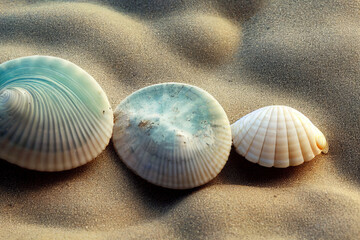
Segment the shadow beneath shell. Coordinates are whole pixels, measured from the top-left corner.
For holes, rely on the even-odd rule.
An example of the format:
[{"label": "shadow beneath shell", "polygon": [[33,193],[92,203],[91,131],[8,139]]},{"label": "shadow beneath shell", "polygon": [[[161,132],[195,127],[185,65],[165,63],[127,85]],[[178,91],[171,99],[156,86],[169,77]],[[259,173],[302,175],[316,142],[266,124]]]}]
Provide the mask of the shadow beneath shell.
[{"label": "shadow beneath shell", "polygon": [[314,166],[312,161],[300,165],[295,167],[281,168],[271,168],[263,167],[257,164],[252,163],[248,161],[243,157],[238,154],[232,146],[232,149],[228,161],[222,171],[218,176],[215,181],[220,183],[218,184],[233,185],[255,186],[262,187],[289,187],[290,184],[295,184],[305,178],[306,172],[313,170]]},{"label": "shadow beneath shell", "polygon": [[[116,164],[119,168],[119,172],[124,176],[132,190],[132,192],[140,201],[144,211],[153,217],[157,214],[162,215],[175,207],[189,196],[194,193],[215,185],[238,185],[264,187],[288,187],[297,184],[307,178],[309,172],[314,173],[318,164],[312,161],[295,167],[291,167],[283,169],[277,168],[267,168],[250,162],[238,154],[232,149],[227,163],[224,168],[214,180],[202,186],[193,189],[183,190],[176,190],[159,187],[148,182],[135,174],[129,169],[126,166],[117,155],[113,146],[111,146],[113,154],[116,155],[115,159],[117,159]],[[123,189],[118,190],[123,192]]]},{"label": "shadow beneath shell", "polygon": [[[286,93],[294,99],[298,98],[307,104],[303,106],[304,114],[314,121],[316,126],[324,130],[325,135],[333,138],[339,145],[335,149],[332,144],[329,150],[336,154],[334,163],[343,178],[350,178],[360,183],[360,164],[358,147],[360,143],[359,133],[360,103],[359,99],[360,87],[357,80],[360,76],[358,56],[359,47],[351,35],[354,31],[351,24],[340,30],[339,26],[333,28],[328,26],[336,26],[339,18],[333,16],[327,24],[310,29],[306,27],[308,22],[313,21],[319,2],[315,1],[305,3],[299,1],[294,5],[278,1],[270,3],[275,5],[265,9],[256,17],[248,21],[243,27],[242,47],[238,55],[239,71],[248,73],[248,81],[264,88],[271,88]],[[325,6],[333,10],[322,12],[327,14],[345,6],[330,4]],[[271,9],[280,7],[290,15],[279,15]],[[336,37],[328,39],[328,31],[339,31],[343,32]],[[295,9],[303,11],[303,15],[290,13]],[[313,109],[321,109],[321,114],[314,113]],[[310,163],[295,168],[307,168]],[[291,167],[281,173],[291,171]],[[317,46],[313,44],[316,37]],[[295,24],[288,25],[289,21]],[[293,31],[295,26],[298,31]],[[288,40],[286,36],[292,36]]]},{"label": "shadow beneath shell", "polygon": [[[124,177],[128,182],[127,184],[131,186],[132,192],[136,197],[140,200],[143,207],[146,212],[150,213],[153,218],[156,213],[160,215],[167,212],[173,208],[188,196],[194,192],[196,192],[199,188],[184,190],[169,189],[154,185],[148,182],[140,177],[134,173],[122,162],[121,158],[117,155],[112,143],[111,144],[111,152],[116,155],[116,164],[118,167],[121,174],[125,175]],[[119,191],[123,191],[123,189],[119,189]]]},{"label": "shadow beneath shell", "polygon": [[197,190],[197,189],[180,190],[164,188],[159,186],[154,185],[133,174],[134,173],[128,173],[132,175],[129,179],[135,187],[136,194],[141,196],[141,198],[145,206],[151,208],[152,211],[166,212],[174,207],[187,197]]},{"label": "shadow beneath shell", "polygon": [[88,168],[88,164],[74,169],[60,172],[41,172],[30,170],[11,164],[4,160],[0,159],[0,189],[8,193],[25,192],[34,191],[61,183],[72,179],[82,174]]}]

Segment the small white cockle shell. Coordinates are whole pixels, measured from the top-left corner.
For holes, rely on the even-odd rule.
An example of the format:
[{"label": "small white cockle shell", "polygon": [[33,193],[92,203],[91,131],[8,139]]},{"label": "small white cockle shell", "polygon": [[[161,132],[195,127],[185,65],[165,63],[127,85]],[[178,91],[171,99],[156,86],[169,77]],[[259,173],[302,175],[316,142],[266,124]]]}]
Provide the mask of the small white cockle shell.
[{"label": "small white cockle shell", "polygon": [[31,56],[11,60],[0,65],[0,158],[25,168],[41,171],[61,171],[77,167],[90,161],[100,154],[108,144],[112,134],[113,120],[113,113],[105,93],[95,80],[81,68],[66,60],[48,56]]},{"label": "small white cockle shell", "polygon": [[124,163],[137,174],[146,180],[154,184],[168,188],[179,189],[193,188],[205,184],[214,178],[221,170],[227,161],[231,147],[231,131],[229,121],[225,112],[215,98],[205,91],[197,87],[189,85],[176,83],[166,83],[154,85],[138,90],[121,102],[114,112],[115,120],[113,142],[116,150]]},{"label": "small white cockle shell", "polygon": [[233,142],[237,152],[251,162],[267,167],[272,167],[285,168],[289,166],[301,165],[304,161],[309,161],[322,152],[327,153],[328,149],[328,145],[325,137],[321,131],[313,125],[311,121],[300,112],[290,107],[284,106],[267,106],[250,113],[240,119],[231,125]]}]

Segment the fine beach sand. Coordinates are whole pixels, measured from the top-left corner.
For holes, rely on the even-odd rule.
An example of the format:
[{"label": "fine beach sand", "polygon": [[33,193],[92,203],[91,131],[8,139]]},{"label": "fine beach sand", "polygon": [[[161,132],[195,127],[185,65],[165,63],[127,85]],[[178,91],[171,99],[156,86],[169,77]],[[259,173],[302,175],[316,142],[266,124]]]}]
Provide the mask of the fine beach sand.
[{"label": "fine beach sand", "polygon": [[102,154],[89,164],[70,171],[55,173],[42,173],[25,170],[0,159],[0,239],[359,239],[360,233],[360,5],[359,0],[292,1],[242,0],[182,1],[170,0],[138,1],[112,0],[79,2],[34,0],[30,1],[12,1],[0,0],[0,63],[18,57],[32,55],[51,55],[67,59],[80,66],[95,78],[105,91],[113,108],[132,92],[148,85],[165,82],[181,82],[196,85],[211,93],[222,105],[231,122],[260,107],[278,104],[291,106],[305,114],[326,136],[330,145],[330,152],[300,166],[284,169],[264,168],[249,162],[232,150],[228,162],[219,176],[208,184],[193,190],[179,191],[163,189],[149,184],[129,171],[116,154],[111,143]]}]

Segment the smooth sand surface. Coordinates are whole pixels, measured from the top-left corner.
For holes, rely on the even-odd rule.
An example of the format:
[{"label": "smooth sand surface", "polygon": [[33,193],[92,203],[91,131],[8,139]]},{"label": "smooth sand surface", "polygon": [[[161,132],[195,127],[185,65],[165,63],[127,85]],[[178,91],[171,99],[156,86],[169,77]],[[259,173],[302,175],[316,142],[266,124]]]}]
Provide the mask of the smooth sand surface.
[{"label": "smooth sand surface", "polygon": [[232,150],[227,164],[218,177],[203,187],[186,191],[174,191],[153,186],[136,176],[124,166],[111,143],[102,154],[89,164],[70,171],[55,173],[41,173],[22,169],[0,160],[0,239],[359,239],[360,231],[360,2],[356,0],[295,1],[227,0],[180,1],[168,0],[146,1],[125,1],[107,0],[88,3],[37,0],[29,1],[2,1],[0,3],[0,62],[27,55],[52,55],[70,60],[84,69],[95,78],[106,92],[113,108],[134,91],[152,84],[166,82],[181,82],[195,85],[208,91],[222,104],[231,122],[260,107],[277,104],[288,105],[304,113],[326,136],[330,145],[330,152],[300,166],[284,169],[264,168],[249,162]]}]

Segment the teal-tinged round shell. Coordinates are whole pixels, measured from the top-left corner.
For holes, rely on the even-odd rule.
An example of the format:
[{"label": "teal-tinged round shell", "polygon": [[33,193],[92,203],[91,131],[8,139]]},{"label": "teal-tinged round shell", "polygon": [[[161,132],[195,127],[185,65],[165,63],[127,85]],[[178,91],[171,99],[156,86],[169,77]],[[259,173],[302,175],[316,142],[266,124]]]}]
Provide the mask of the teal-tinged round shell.
[{"label": "teal-tinged round shell", "polygon": [[231,147],[231,129],[226,113],[216,99],[204,90],[194,86],[177,83],[164,83],[150,86],[139,90],[130,95],[119,104],[114,114],[115,118],[113,141],[116,150],[124,163],[139,176],[152,183],[166,188],[181,189],[193,188],[205,184],[217,176],[227,161]]},{"label": "teal-tinged round shell", "polygon": [[16,59],[0,64],[0,158],[22,167],[40,171],[60,171],[74,168],[89,162],[100,154],[108,144],[112,134],[113,124],[113,113],[106,95],[100,86],[91,76],[78,66],[66,60],[48,56],[30,56]]}]

